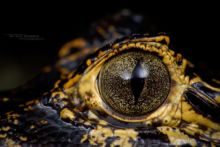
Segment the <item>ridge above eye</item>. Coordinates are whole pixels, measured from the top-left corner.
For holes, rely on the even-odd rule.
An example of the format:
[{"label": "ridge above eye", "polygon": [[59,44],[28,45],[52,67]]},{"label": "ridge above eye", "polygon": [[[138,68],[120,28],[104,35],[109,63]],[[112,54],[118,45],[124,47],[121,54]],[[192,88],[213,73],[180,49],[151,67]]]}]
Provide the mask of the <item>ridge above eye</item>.
[{"label": "ridge above eye", "polygon": [[166,67],[160,59],[156,56],[147,52],[142,51],[134,49],[122,53],[109,59],[103,66],[100,72],[98,80],[98,85],[99,91],[103,100],[110,108],[119,113],[125,115],[132,117],[133,116],[140,116],[145,115],[159,107],[164,101],[169,93],[170,85],[170,80],[169,73]]}]

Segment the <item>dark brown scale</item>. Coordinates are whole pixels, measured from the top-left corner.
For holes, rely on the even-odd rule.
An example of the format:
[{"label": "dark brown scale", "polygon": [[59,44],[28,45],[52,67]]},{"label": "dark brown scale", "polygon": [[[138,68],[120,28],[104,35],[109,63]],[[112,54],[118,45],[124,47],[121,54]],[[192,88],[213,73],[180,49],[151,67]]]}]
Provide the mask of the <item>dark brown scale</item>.
[{"label": "dark brown scale", "polygon": [[214,120],[218,122],[220,122],[220,115],[219,117],[220,111],[220,106],[216,105],[218,104],[215,105],[204,99],[203,97],[207,97],[205,95],[202,97],[193,91],[190,90],[185,93],[187,99],[195,109],[197,111],[206,117],[207,117]]}]

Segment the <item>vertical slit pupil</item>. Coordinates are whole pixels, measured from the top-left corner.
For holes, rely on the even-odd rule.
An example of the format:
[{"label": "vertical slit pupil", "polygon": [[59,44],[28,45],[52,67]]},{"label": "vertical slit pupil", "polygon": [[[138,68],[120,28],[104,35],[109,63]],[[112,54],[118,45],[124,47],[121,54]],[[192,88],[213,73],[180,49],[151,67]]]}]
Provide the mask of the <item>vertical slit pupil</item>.
[{"label": "vertical slit pupil", "polygon": [[131,80],[131,86],[133,94],[135,98],[135,104],[134,102],[135,106],[138,102],[138,100],[142,91],[144,87],[145,81],[145,76],[144,78],[143,74],[145,71],[145,70],[141,65],[141,60],[138,60],[138,61],[132,73]]}]

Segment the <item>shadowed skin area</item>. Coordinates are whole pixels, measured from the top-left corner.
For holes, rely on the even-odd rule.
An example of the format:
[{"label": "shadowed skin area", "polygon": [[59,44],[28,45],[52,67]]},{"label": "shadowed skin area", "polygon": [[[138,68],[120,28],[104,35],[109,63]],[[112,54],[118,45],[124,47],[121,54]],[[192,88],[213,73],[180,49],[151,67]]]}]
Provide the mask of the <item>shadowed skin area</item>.
[{"label": "shadowed skin area", "polygon": [[[169,37],[163,34],[152,36],[144,34],[135,34],[142,28],[145,23],[143,16],[134,14],[127,10],[124,10],[108,18],[93,24],[89,34],[73,40],[64,45],[58,53],[59,59],[54,66],[44,68],[44,72],[26,84],[13,90],[0,93],[0,146],[14,146],[18,145],[25,146],[37,145],[50,146],[71,146],[75,145],[84,146],[220,146],[220,86],[217,79],[214,88],[209,81],[205,81],[194,72],[194,66],[186,59],[169,47]],[[132,105],[135,111],[137,107],[142,95],[153,96],[145,100],[143,104],[144,109],[159,103],[160,105],[147,112],[147,114],[137,115],[126,115],[114,109],[119,107],[113,107],[108,105],[102,96],[102,85],[99,78],[103,79],[100,74],[106,66],[111,60],[124,55],[129,52],[129,56],[124,57],[129,60],[138,55],[145,57],[145,52],[148,58],[150,53],[155,62],[145,62],[156,66],[148,66],[153,71],[158,71],[150,76],[141,74],[146,70],[143,63],[144,59],[138,60],[130,70],[130,80],[118,83],[115,77],[107,77],[114,79],[109,81],[116,81],[112,87],[106,90],[111,94],[111,90],[128,90],[124,93],[115,93],[122,96],[121,108]],[[111,70],[112,73],[121,72],[115,69],[128,69],[131,65],[123,63],[118,66],[112,66],[115,71]],[[131,93],[133,101],[126,101],[126,97]],[[160,86],[165,85],[160,88],[154,89],[149,89],[156,84]],[[167,68],[158,68],[157,63],[160,63]],[[163,100],[157,98],[164,94]],[[115,89],[118,85],[122,88]],[[161,74],[166,72],[170,74]],[[150,81],[146,83],[146,79]]]}]

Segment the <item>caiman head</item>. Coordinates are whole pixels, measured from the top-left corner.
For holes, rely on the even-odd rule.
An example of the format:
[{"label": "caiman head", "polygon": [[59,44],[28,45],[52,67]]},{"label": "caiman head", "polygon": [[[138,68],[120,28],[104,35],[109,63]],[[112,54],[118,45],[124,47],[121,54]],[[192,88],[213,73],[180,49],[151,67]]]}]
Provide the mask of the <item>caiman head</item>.
[{"label": "caiman head", "polygon": [[[169,48],[169,37],[164,35],[152,37],[141,35],[134,35],[115,42],[97,50],[94,54],[87,58],[80,68],[74,72],[70,79],[64,86],[66,91],[76,91],[72,95],[72,104],[75,105],[74,99],[80,99],[87,109],[79,112],[86,117],[85,123],[89,125],[96,124],[95,127],[82,136],[81,142],[88,142],[94,145],[127,145],[151,144],[190,145],[195,146],[204,144],[207,145],[220,143],[220,114],[220,89],[212,86],[205,82],[197,75],[193,71],[193,65],[183,57]],[[61,117],[67,118],[67,114],[71,115],[68,118],[73,121],[77,117],[75,113],[61,113]],[[69,109],[64,111],[70,111],[74,108]]]},{"label": "caiman head", "polygon": [[90,145],[111,146],[167,145],[183,145],[200,146],[204,145],[208,146],[220,144],[220,88],[214,87],[203,81],[197,74],[193,72],[193,64],[179,54],[174,52],[169,46],[170,38],[165,35],[154,36],[140,35],[134,35],[120,39],[97,50],[86,58],[82,64],[64,80],[58,81],[51,92],[46,105],[50,105],[59,112],[61,119],[70,125],[76,126],[69,132],[76,132],[69,141],[74,140],[74,143]]},{"label": "caiman head", "polygon": [[[71,53],[69,49],[71,45],[76,46],[84,46],[85,42],[81,39],[75,40],[69,43],[61,49],[60,54],[61,59],[57,64],[57,68],[61,74],[59,79],[54,82],[53,88],[41,95],[33,95],[33,89],[27,90],[15,98],[11,99],[7,96],[1,97],[0,137],[0,145],[28,145],[32,144],[53,145],[66,145],[109,146],[136,146],[167,145],[214,146],[220,145],[220,88],[214,87],[207,83],[194,72],[193,64],[180,54],[173,51],[169,46],[170,38],[165,35],[152,36],[144,35],[129,35],[131,36],[120,39],[108,44],[101,48],[97,49],[92,53],[87,49],[81,50],[76,53]],[[78,60],[82,59],[86,55],[88,55],[85,59],[79,66],[75,66]],[[74,66],[74,70],[72,71],[61,65],[67,65]],[[27,97],[24,103],[16,102],[23,97]],[[31,93],[33,97],[32,100],[28,99]],[[51,73],[47,67],[46,72]],[[48,84],[49,80],[41,86]],[[44,74],[38,81],[45,77]],[[217,84],[220,81],[215,80]]]}]

